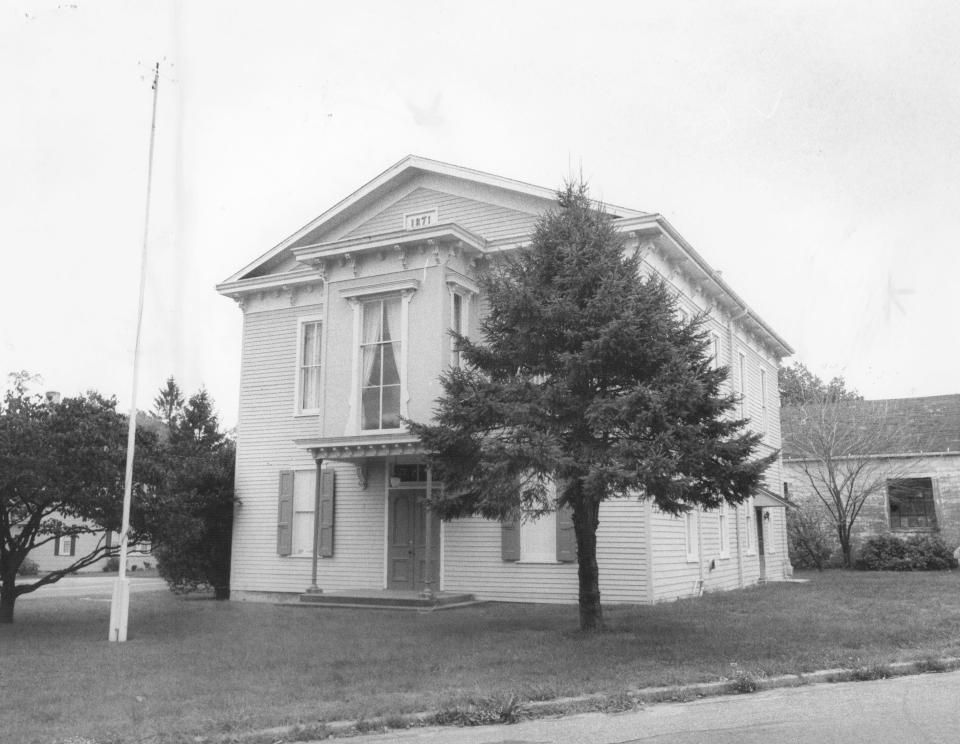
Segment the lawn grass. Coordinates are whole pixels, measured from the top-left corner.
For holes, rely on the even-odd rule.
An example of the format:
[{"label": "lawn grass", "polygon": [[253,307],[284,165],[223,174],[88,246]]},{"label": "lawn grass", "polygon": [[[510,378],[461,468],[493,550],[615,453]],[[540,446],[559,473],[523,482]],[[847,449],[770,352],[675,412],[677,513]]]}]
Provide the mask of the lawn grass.
[{"label": "lawn grass", "polygon": [[576,606],[490,604],[453,611],[422,613],[371,610],[298,608],[178,597],[162,592],[132,596],[129,642],[107,644],[109,602],[53,599],[19,603],[15,625],[0,626],[0,741],[48,743],[79,735],[97,741],[173,742],[195,735],[240,732],[278,725],[446,709],[487,698],[543,699],[594,692],[615,694],[629,688],[732,678],[739,672],[757,676],[838,667],[856,668],[960,654],[960,572],[899,574],[836,572],[806,575],[808,584],[775,584],[654,606],[605,608],[608,631],[590,636],[578,633]]}]

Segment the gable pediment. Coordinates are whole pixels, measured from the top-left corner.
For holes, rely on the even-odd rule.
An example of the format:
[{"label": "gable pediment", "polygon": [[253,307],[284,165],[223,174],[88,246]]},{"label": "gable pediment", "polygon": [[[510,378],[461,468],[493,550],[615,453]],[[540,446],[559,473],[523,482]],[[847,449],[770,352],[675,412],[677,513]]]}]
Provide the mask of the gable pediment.
[{"label": "gable pediment", "polygon": [[418,218],[422,214],[437,224],[454,224],[491,242],[530,233],[537,219],[537,213],[502,206],[440,190],[421,186],[380,211],[372,215],[347,233],[343,238],[353,238],[391,233],[411,227],[410,220],[404,217]]},{"label": "gable pediment", "polygon": [[[270,275],[284,274],[302,267],[293,256],[293,249],[355,237],[395,232],[404,228],[404,214],[436,209],[436,224],[456,225],[492,244],[525,238],[531,231],[538,216],[555,204],[555,194],[552,190],[497,176],[415,156],[408,156],[366,184],[225,281],[221,286],[233,285],[237,282]],[[608,206],[608,210],[620,217],[640,216],[646,213]]]}]

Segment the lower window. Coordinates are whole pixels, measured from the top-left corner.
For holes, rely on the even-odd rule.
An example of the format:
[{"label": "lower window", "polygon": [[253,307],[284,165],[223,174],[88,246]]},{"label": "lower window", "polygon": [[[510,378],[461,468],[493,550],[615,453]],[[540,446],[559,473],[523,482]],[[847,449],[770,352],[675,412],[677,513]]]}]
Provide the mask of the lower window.
[{"label": "lower window", "polygon": [[887,481],[887,487],[889,504],[890,526],[891,530],[936,530],[937,526],[932,479],[928,478],[907,478]]},{"label": "lower window", "polygon": [[58,556],[73,556],[75,551],[75,536],[64,536],[56,538],[55,553]]},{"label": "lower window", "polygon": [[291,555],[312,555],[314,538],[314,515],[316,476],[316,469],[312,470],[300,470],[294,471],[294,488],[292,538]]}]

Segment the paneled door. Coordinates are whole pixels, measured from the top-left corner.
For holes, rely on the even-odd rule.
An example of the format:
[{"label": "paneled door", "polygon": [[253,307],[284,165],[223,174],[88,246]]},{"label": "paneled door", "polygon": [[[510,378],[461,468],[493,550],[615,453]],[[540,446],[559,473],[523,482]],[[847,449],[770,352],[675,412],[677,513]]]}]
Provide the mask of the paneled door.
[{"label": "paneled door", "polygon": [[[398,489],[389,491],[387,551],[387,589],[408,590],[419,590],[423,588],[426,564],[426,521],[425,491],[421,489]],[[440,553],[440,520],[434,517],[431,521],[432,525],[431,544],[431,574],[433,578],[432,587],[435,592],[438,588]]]}]

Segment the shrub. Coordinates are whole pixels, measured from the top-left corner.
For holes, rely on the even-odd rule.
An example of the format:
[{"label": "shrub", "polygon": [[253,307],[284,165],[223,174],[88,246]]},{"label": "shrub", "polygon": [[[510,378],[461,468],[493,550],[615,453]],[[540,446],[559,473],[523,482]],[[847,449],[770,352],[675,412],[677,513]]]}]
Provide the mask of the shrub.
[{"label": "shrub", "polygon": [[115,572],[119,571],[119,557],[110,557],[104,564],[102,568],[102,572]]},{"label": "shrub", "polygon": [[855,565],[859,570],[917,571],[924,570],[946,570],[958,567],[958,562],[941,538],[929,535],[913,535],[904,539],[891,535],[878,535],[869,538],[864,542]]},{"label": "shrub", "polygon": [[801,504],[795,509],[787,509],[788,549],[792,565],[797,568],[815,568],[821,571],[828,566],[831,555],[836,552],[837,544],[836,536],[832,525],[817,505]]},{"label": "shrub", "polygon": [[29,558],[25,558],[17,570],[17,575],[21,576],[30,577],[37,576],[39,573],[39,567],[36,561]]}]

